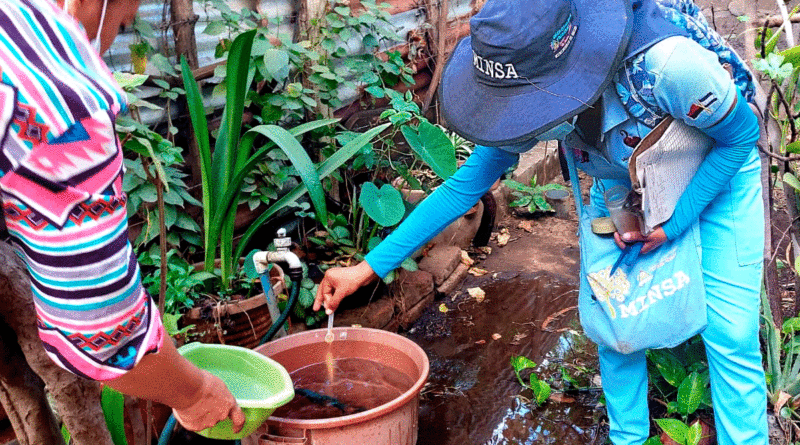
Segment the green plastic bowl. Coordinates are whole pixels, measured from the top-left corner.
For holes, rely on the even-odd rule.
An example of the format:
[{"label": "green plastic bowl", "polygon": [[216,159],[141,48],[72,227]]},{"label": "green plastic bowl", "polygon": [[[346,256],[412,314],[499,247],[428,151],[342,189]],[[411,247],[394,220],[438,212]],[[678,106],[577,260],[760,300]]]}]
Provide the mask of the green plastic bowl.
[{"label": "green plastic bowl", "polygon": [[266,356],[249,349],[237,346],[196,343],[185,344],[178,350],[182,355],[197,366],[220,378],[234,395],[246,418],[244,426],[238,433],[234,433],[231,419],[223,420],[214,426],[198,432],[201,436],[213,439],[224,440],[240,439],[251,434],[279,407],[291,401],[294,396],[293,384],[289,375],[285,368],[275,361]]}]

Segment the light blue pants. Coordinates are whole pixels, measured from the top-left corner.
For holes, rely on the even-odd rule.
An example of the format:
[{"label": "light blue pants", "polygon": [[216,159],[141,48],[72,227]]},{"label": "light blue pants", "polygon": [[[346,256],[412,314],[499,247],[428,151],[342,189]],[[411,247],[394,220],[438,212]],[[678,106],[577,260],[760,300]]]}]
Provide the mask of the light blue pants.
[{"label": "light blue pants", "polygon": [[[764,237],[764,219],[758,154],[754,153],[732,180],[730,184],[700,215],[703,273],[707,294],[708,325],[702,334],[709,362],[711,390],[719,445],[768,445],[766,390],[759,339],[759,315]],[[647,402],[647,369],[644,351],[626,355],[601,347],[599,351],[601,377],[610,421],[610,438],[614,445],[640,445],[649,437],[649,414]],[[599,188],[612,186],[619,182],[605,180],[601,186],[596,183],[592,190],[592,200],[599,198]]]}]

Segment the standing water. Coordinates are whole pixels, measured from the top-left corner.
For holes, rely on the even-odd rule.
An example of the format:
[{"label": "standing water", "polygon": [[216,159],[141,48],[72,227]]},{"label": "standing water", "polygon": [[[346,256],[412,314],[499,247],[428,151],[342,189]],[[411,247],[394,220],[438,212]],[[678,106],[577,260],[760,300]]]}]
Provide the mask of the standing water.
[{"label": "standing water", "polygon": [[[464,287],[480,287],[486,292],[485,300],[479,303],[464,293],[442,302],[449,310],[443,312],[437,303],[411,329],[408,336],[425,350],[431,362],[429,383],[422,393],[418,445],[532,445],[537,444],[582,445],[603,443],[602,411],[596,408],[599,392],[590,382],[596,371],[596,359],[588,355],[584,338],[574,333],[571,327],[577,327],[577,295],[573,286],[550,275],[500,274],[495,278],[469,278]],[[566,391],[560,401],[549,400],[539,409],[518,395],[531,398],[532,394],[520,387],[509,359],[518,355],[525,356],[549,369],[536,371],[542,380],[553,382],[561,379],[561,368],[571,375],[581,374],[587,377],[580,385],[585,388]],[[527,380],[528,370],[522,377]]]},{"label": "standing water", "polygon": [[292,419],[320,419],[338,417],[375,408],[398,397],[412,387],[414,380],[400,371],[375,361],[359,358],[344,358],[331,361],[333,379],[327,378],[329,363],[318,363],[303,367],[290,374],[296,388],[303,388],[303,393],[311,395],[298,395],[288,404],[275,411],[274,416]]}]

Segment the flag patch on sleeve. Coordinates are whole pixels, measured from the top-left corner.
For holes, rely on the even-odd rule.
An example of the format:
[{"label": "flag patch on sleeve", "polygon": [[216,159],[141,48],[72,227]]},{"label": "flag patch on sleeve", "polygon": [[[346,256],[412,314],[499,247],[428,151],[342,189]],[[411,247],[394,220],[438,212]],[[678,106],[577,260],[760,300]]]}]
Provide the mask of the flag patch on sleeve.
[{"label": "flag patch on sleeve", "polygon": [[712,111],[709,107],[713,104],[718,101],[718,100],[715,94],[710,92],[698,100],[693,103],[687,115],[689,117],[692,119],[697,119],[700,114],[704,111],[708,111],[710,114]]}]

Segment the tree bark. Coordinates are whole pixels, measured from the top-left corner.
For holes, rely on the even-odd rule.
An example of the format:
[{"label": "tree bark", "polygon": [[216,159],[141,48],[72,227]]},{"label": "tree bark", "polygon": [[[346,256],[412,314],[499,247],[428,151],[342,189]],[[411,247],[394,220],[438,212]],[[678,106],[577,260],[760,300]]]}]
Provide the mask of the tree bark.
[{"label": "tree bark", "polygon": [[[111,438],[106,426],[100,403],[100,388],[98,383],[80,378],[57,366],[47,355],[38,336],[34,305],[26,270],[8,244],[0,241],[0,315],[17,336],[16,340],[29,366],[43,381],[47,390],[54,400],[57,409],[75,445],[113,445]],[[12,342],[4,336],[2,340],[3,344]],[[35,445],[54,443],[46,442],[35,442]],[[7,377],[5,372],[0,370],[0,376]]]},{"label": "tree bark", "polygon": [[0,401],[7,412],[10,421],[19,442],[23,445],[30,445],[47,444],[64,445],[57,422],[46,400],[43,381],[30,369],[16,341],[16,334],[4,323],[0,321],[0,336],[3,340],[0,344]]},{"label": "tree bark", "polygon": [[185,56],[191,69],[197,69],[199,65],[195,35],[195,26],[198,16],[194,13],[192,0],[171,0],[171,15],[172,25],[175,41],[175,49],[177,57]]}]

